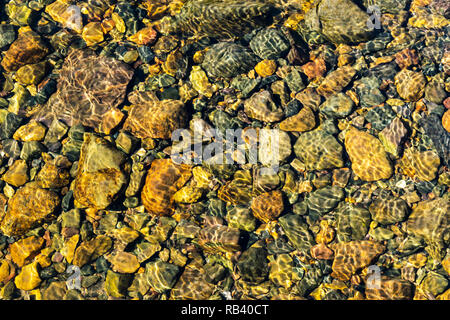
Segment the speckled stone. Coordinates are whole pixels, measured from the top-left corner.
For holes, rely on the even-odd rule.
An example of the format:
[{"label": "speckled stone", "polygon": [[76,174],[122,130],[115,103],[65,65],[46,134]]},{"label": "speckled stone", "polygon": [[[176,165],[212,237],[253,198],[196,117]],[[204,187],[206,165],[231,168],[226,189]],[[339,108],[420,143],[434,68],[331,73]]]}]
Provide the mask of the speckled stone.
[{"label": "speckled stone", "polygon": [[46,219],[48,219],[58,206],[60,202],[58,195],[52,191],[40,188],[35,183],[31,182],[20,188],[8,202],[8,208],[0,227],[2,232],[7,235],[20,235],[41,224]]}]

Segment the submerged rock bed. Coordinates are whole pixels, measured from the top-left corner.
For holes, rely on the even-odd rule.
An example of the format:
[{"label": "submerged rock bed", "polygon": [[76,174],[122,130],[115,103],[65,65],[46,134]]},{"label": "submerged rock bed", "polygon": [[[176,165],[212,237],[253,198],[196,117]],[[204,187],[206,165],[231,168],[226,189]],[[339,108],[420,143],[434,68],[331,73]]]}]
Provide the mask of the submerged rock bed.
[{"label": "submerged rock bed", "polygon": [[[277,299],[357,300],[366,299],[450,299],[450,169],[450,2],[443,0],[106,0],[11,0],[0,3],[0,251],[0,298],[6,299]],[[177,129],[206,132],[213,127],[222,133],[229,129],[260,132],[267,128],[280,130],[277,148],[278,171],[266,174],[271,155],[259,150],[256,164],[249,149],[257,137],[245,137],[244,164],[187,163],[175,163],[169,155],[181,145],[170,138]],[[209,145],[214,139],[206,133],[198,144]]]}]

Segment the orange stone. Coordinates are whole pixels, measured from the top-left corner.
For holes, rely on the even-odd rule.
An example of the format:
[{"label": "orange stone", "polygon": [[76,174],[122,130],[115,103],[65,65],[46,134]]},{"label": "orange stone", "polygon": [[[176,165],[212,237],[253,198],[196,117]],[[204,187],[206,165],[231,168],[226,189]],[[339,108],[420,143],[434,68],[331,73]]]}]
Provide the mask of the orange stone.
[{"label": "orange stone", "polygon": [[316,78],[322,77],[326,71],[326,67],[325,62],[322,58],[318,58],[313,61],[311,61],[302,66],[301,67],[302,70],[310,80],[312,80]]},{"label": "orange stone", "polygon": [[318,244],[312,247],[311,248],[311,255],[314,259],[325,260],[331,260],[334,258],[334,254],[332,250],[328,248],[325,244]]},{"label": "orange stone", "polygon": [[140,30],[135,34],[129,37],[129,40],[139,45],[148,45],[154,43],[157,37],[157,32],[151,27],[147,27]]},{"label": "orange stone", "polygon": [[173,205],[174,202],[173,197],[178,190],[189,180],[192,174],[190,166],[185,164],[176,164],[170,159],[157,159],[153,161],[147,175],[146,180],[141,194],[142,202],[147,211],[155,215],[168,215],[172,214],[174,210]]},{"label": "orange stone", "polygon": [[442,118],[442,123],[443,127],[448,131],[446,132],[450,132],[450,110],[447,110],[444,114]]},{"label": "orange stone", "polygon": [[130,131],[137,137],[142,139],[151,138],[170,139],[174,130],[185,127],[187,123],[187,113],[183,102],[176,100],[164,100],[162,101],[145,101],[147,102],[132,107],[124,124],[124,129]]},{"label": "orange stone", "polygon": [[1,231],[6,235],[11,236],[24,234],[29,230],[37,226],[45,220],[49,218],[54,211],[58,206],[60,202],[58,195],[52,191],[40,188],[35,182],[31,182],[20,188],[8,202],[8,208],[4,218],[0,226]]},{"label": "orange stone", "polygon": [[28,64],[36,63],[46,56],[49,50],[48,49],[38,34],[34,32],[29,28],[25,28],[21,33],[20,31],[18,37],[11,45],[4,55],[1,65],[7,72],[16,71],[21,67]]},{"label": "orange stone", "polygon": [[100,132],[105,133],[103,134],[109,135],[111,132],[113,130],[121,123],[125,116],[123,112],[114,106],[113,108],[109,109],[103,116],[100,125]]},{"label": "orange stone", "polygon": [[252,212],[255,217],[264,222],[267,223],[274,220],[283,212],[284,208],[283,198],[281,190],[275,190],[277,191],[266,192],[253,199],[251,206]]},{"label": "orange stone", "polygon": [[44,239],[36,236],[33,236],[17,241],[10,245],[10,249],[11,257],[13,261],[17,266],[21,267],[30,261],[34,256],[38,254],[44,243]]}]

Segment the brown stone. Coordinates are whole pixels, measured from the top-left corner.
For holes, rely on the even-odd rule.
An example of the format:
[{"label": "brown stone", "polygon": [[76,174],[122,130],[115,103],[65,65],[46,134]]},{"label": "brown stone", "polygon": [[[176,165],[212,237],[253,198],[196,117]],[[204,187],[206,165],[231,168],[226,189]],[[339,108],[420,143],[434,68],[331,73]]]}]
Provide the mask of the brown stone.
[{"label": "brown stone", "polygon": [[378,283],[376,283],[372,286],[366,287],[365,293],[368,300],[411,300],[414,295],[414,291],[415,287],[412,283],[406,280],[399,279],[395,279],[383,276]]},{"label": "brown stone", "polygon": [[178,100],[164,100],[160,101],[146,101],[146,103],[133,106],[129,112],[128,117],[125,122],[123,128],[130,131],[137,137],[142,139],[149,138],[153,138],[170,139],[174,130],[184,128],[187,124],[187,113],[183,102]]},{"label": "brown stone", "polygon": [[283,198],[281,190],[277,190],[261,194],[253,199],[251,206],[252,212],[255,217],[262,221],[266,223],[270,221],[276,220],[279,215],[283,212],[284,208]]},{"label": "brown stone", "polygon": [[356,73],[356,71],[353,67],[349,66],[343,66],[328,74],[321,83],[316,92],[325,97],[328,97],[334,94],[341,92],[343,88],[347,86],[353,78]]},{"label": "brown stone", "polygon": [[14,262],[17,266],[21,267],[30,261],[34,256],[38,254],[44,243],[44,239],[34,236],[33,236],[17,241],[10,245],[10,249],[11,257]]},{"label": "brown stone", "polygon": [[34,118],[44,123],[48,128],[54,119],[60,120],[71,126],[81,123],[82,125],[94,128],[98,128],[105,113],[110,109],[116,107],[123,102],[127,90],[127,86],[133,75],[133,70],[126,64],[113,58],[95,54],[95,52],[89,49],[83,50],[72,50],[66,58],[60,71],[57,85],[58,91],[54,93],[43,107],[37,109],[34,115]]},{"label": "brown stone", "polygon": [[72,264],[80,267],[96,259],[110,250],[112,246],[112,239],[104,235],[100,235],[95,238],[91,240],[83,242],[79,245],[75,252],[73,259]]},{"label": "brown stone", "polygon": [[2,67],[8,72],[14,71],[18,70],[21,66],[38,62],[47,55],[48,49],[41,39],[39,35],[31,30],[31,28],[27,27],[21,32],[19,32],[18,38],[13,42],[9,48],[5,53],[4,57],[1,63]]},{"label": "brown stone", "polygon": [[3,176],[2,179],[9,184],[15,186],[15,187],[19,187],[25,184],[28,180],[29,179],[27,171],[28,171],[28,167],[26,161],[24,160],[18,159],[20,160],[16,160],[13,164]]},{"label": "brown stone", "polygon": [[334,252],[330,249],[324,244],[321,243],[311,247],[311,255],[314,259],[323,260],[332,260],[334,257]]},{"label": "brown stone", "polygon": [[82,208],[104,209],[109,206],[119,193],[124,187],[127,181],[127,177],[122,171],[122,166],[126,159],[123,153],[115,148],[106,140],[93,134],[85,134],[83,144],[81,150],[77,176],[74,183],[74,192],[75,206]]},{"label": "brown stone", "polygon": [[365,240],[360,241],[343,242],[335,244],[332,248],[335,254],[335,258],[332,267],[333,273],[331,274],[333,277],[343,281],[348,281],[355,272],[371,264],[375,258],[382,254],[385,250],[385,246],[377,242]]},{"label": "brown stone", "polygon": [[420,72],[416,72],[406,69],[401,70],[394,78],[396,87],[398,92],[399,96],[407,101],[416,101],[420,99],[423,95],[425,90],[426,80],[424,75]]},{"label": "brown stone", "polygon": [[314,80],[313,79],[322,77],[326,71],[326,66],[325,62],[322,58],[318,58],[313,61],[311,61],[302,66],[301,67],[302,70],[310,80]]},{"label": "brown stone", "polygon": [[299,113],[284,120],[280,124],[280,129],[286,131],[290,131],[303,132],[311,130],[315,127],[316,123],[315,116],[312,110],[308,107],[303,107]]},{"label": "brown stone", "polygon": [[239,243],[240,239],[240,233],[239,229],[231,228],[221,225],[215,225],[206,227],[201,230],[198,235],[198,243],[205,251],[212,252],[234,252],[242,250]]},{"label": "brown stone", "polygon": [[191,167],[185,164],[176,164],[170,159],[157,159],[153,161],[147,175],[146,180],[141,194],[142,202],[147,211],[155,215],[168,215],[173,213],[173,197],[178,190],[189,180],[192,174],[191,171]]},{"label": "brown stone", "polygon": [[404,50],[400,51],[395,54],[395,61],[400,68],[403,69],[413,65],[418,65],[419,61],[416,51],[413,49],[405,48]]},{"label": "brown stone", "polygon": [[60,200],[58,196],[55,192],[40,188],[36,183],[32,182],[20,188],[8,202],[8,208],[0,227],[1,231],[6,235],[11,236],[24,234],[29,230],[37,226],[50,216],[60,204]]}]

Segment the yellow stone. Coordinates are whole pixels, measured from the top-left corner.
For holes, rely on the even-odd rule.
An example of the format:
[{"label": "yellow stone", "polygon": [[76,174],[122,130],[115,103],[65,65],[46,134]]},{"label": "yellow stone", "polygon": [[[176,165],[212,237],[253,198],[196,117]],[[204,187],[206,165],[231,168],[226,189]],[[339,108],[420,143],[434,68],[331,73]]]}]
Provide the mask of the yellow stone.
[{"label": "yellow stone", "polygon": [[173,199],[175,202],[180,203],[192,203],[196,202],[201,198],[202,194],[202,190],[198,188],[190,186],[186,186],[184,187],[183,187],[174,194]]},{"label": "yellow stone", "polygon": [[72,263],[76,248],[80,238],[79,234],[77,234],[66,240],[62,249],[61,248],[61,253],[66,259],[68,263]]},{"label": "yellow stone", "polygon": [[400,167],[402,168],[403,173],[413,178],[417,178],[424,181],[430,181],[434,180],[438,172],[438,169],[440,165],[440,158],[438,154],[432,150],[428,150],[421,152],[408,149],[404,153],[404,155],[399,162]]},{"label": "yellow stone", "polygon": [[51,259],[51,255],[54,251],[54,249],[50,247],[45,247],[47,248],[42,249],[39,255],[35,257],[34,261],[35,261],[39,264],[41,268],[45,268],[50,266],[52,263]]},{"label": "yellow stone", "polygon": [[12,187],[8,184],[6,184],[3,189],[3,191],[4,195],[8,198],[12,198],[14,196],[15,192],[14,188]]},{"label": "yellow stone", "polygon": [[318,234],[316,236],[316,242],[322,244],[327,244],[331,242],[334,239],[335,233],[334,229],[330,226],[327,220],[322,220],[320,223],[320,230]]},{"label": "yellow stone", "polygon": [[124,20],[115,12],[113,12],[111,17],[115,24],[115,26],[116,30],[120,33],[125,33],[126,29],[126,26]]},{"label": "yellow stone", "polygon": [[22,290],[29,291],[34,289],[40,285],[41,281],[37,268],[37,262],[33,262],[33,263],[27,265],[23,267],[20,273],[16,276],[15,281],[14,281],[17,288]]},{"label": "yellow stone", "polygon": [[127,244],[132,242],[138,238],[140,234],[136,231],[128,227],[123,227],[119,229],[114,229],[111,233],[112,236],[118,240],[122,242]]},{"label": "yellow stone", "polygon": [[442,124],[444,128],[445,128],[447,132],[450,132],[450,110],[447,110],[444,114],[442,118]]},{"label": "yellow stone", "polygon": [[446,301],[450,300],[450,289],[447,289],[446,291],[437,297],[437,300],[446,300]]},{"label": "yellow stone", "polygon": [[83,28],[81,12],[80,8],[75,5],[70,5],[71,1],[67,0],[58,0],[46,6],[45,11],[57,22],[61,23],[63,27],[67,27],[77,32],[78,33],[82,32],[82,28]]},{"label": "yellow stone", "polygon": [[30,141],[41,141],[44,139],[46,132],[46,127],[40,123],[34,120],[32,120],[28,123],[18,128],[18,130],[14,133],[13,138],[13,139],[25,142]]},{"label": "yellow stone", "polygon": [[86,42],[87,46],[93,46],[98,43],[102,42],[104,40],[104,36],[100,22],[90,22],[83,28],[82,37],[85,42]]},{"label": "yellow stone", "polygon": [[41,82],[44,77],[46,73],[47,67],[47,62],[43,61],[38,63],[25,65],[18,69],[16,73],[17,80],[22,84],[27,85],[35,85]]},{"label": "yellow stone", "polygon": [[132,273],[136,272],[139,268],[140,264],[137,258],[134,254],[126,252],[119,252],[114,255],[110,256],[108,259],[112,266],[113,271],[121,273]]},{"label": "yellow stone", "polygon": [[202,50],[196,51],[193,57],[193,59],[194,63],[199,64],[203,63],[204,57],[208,49],[207,48]]},{"label": "yellow stone", "polygon": [[427,261],[427,256],[423,253],[419,253],[414,255],[413,255],[408,258],[409,263],[411,263],[415,268],[419,268],[424,267]]},{"label": "yellow stone", "polygon": [[139,45],[148,45],[155,41],[156,39],[157,34],[155,30],[151,27],[147,27],[140,30],[135,34],[129,37],[128,39],[133,42]]},{"label": "yellow stone", "polygon": [[255,69],[256,73],[262,77],[265,77],[270,76],[274,74],[277,68],[277,65],[275,61],[274,60],[270,60],[264,59],[255,66]]},{"label": "yellow stone", "polygon": [[448,274],[450,275],[450,255],[446,255],[448,256],[442,261],[442,265],[444,269],[447,273]]},{"label": "yellow stone", "polygon": [[0,263],[0,283],[1,283],[7,279],[9,277],[10,273],[10,266],[7,260],[1,260]]},{"label": "yellow stone", "polygon": [[194,89],[202,95],[206,96],[207,98],[211,98],[213,94],[216,90],[216,87],[211,84],[208,79],[206,73],[202,70],[200,66],[193,66],[190,75],[190,80]]},{"label": "yellow stone", "polygon": [[366,181],[373,181],[390,178],[393,173],[393,169],[382,144],[378,139],[366,132],[357,129],[351,126],[345,137],[345,147],[352,163],[352,169],[357,176]]},{"label": "yellow stone", "polygon": [[398,99],[389,99],[385,101],[387,102],[386,103],[391,106],[396,107],[400,107],[404,105],[406,103],[402,101],[404,100]]},{"label": "yellow stone", "polygon": [[301,13],[292,13],[284,23],[284,26],[291,29],[296,30],[297,30],[298,26],[299,23],[304,19],[304,15]]},{"label": "yellow stone", "polygon": [[32,296],[34,300],[38,301],[41,300],[42,300],[42,295],[39,289],[37,289],[29,291],[29,296]]},{"label": "yellow stone", "polygon": [[20,160],[16,160],[4,175],[2,179],[9,184],[14,186],[17,187],[24,185],[28,180],[28,172],[27,174],[28,167],[26,161],[24,160],[18,159]]},{"label": "yellow stone", "polygon": [[284,120],[280,124],[280,129],[284,131],[306,132],[312,130],[316,125],[315,115],[312,110],[308,107],[303,107],[299,113]]},{"label": "yellow stone", "polygon": [[32,236],[27,238],[17,241],[10,245],[10,249],[11,257],[14,263],[20,267],[21,267],[30,259],[39,252],[44,243],[44,239],[34,236]]},{"label": "yellow stone", "polygon": [[213,176],[213,174],[202,166],[197,166],[192,169],[193,178],[198,188],[208,188],[209,185],[212,180]]}]

